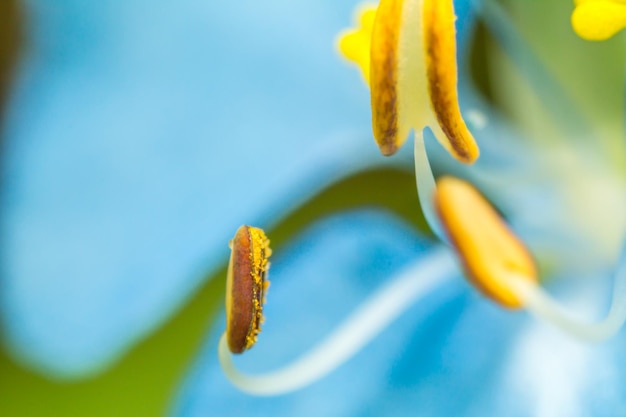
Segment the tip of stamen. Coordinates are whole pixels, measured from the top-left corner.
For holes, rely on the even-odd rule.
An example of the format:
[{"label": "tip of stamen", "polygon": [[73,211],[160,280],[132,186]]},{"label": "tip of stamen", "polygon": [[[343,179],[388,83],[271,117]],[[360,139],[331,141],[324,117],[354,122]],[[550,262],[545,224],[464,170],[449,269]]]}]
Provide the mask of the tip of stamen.
[{"label": "tip of stamen", "polygon": [[435,193],[435,207],[442,224],[461,259],[469,279],[484,294],[498,303],[509,308],[521,308],[524,304],[523,296],[517,292],[513,280],[521,277],[535,283],[537,279],[535,264],[527,248],[507,226],[494,209],[470,183],[453,177],[444,177],[437,181],[437,189]]},{"label": "tip of stamen", "polygon": [[399,148],[397,144],[395,143],[391,143],[387,142],[383,143],[379,142],[378,144],[380,150],[384,157],[385,156],[391,156],[395,154],[398,150]]}]

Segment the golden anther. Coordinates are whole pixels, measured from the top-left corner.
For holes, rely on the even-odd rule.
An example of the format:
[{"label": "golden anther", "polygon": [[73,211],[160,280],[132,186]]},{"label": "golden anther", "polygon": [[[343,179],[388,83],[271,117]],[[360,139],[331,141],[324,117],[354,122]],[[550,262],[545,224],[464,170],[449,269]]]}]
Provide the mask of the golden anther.
[{"label": "golden anther", "polygon": [[479,151],[474,139],[467,127],[461,114],[458,102],[456,53],[455,18],[452,1],[430,0],[424,0],[423,20],[424,46],[426,53],[426,66],[430,101],[439,124],[445,135],[445,138],[438,138],[451,154],[461,161],[467,163],[473,162],[479,156]]},{"label": "golden anther", "polygon": [[438,181],[435,196],[435,206],[441,222],[460,257],[467,275],[471,282],[487,296],[503,306],[511,308],[519,308],[523,306],[523,300],[512,288],[511,279],[526,279],[536,284],[537,276],[535,264],[527,248],[507,226],[498,214],[479,192],[468,182],[451,177],[444,177]]},{"label": "golden anther", "polygon": [[398,84],[399,76],[400,35],[402,23],[403,0],[382,0],[378,8],[373,28],[371,42],[370,73],[371,104],[372,110],[372,124],[374,137],[383,155],[393,155],[405,141],[410,129],[406,123],[399,124],[399,110],[400,105],[398,96],[400,88]]},{"label": "golden anther", "polygon": [[363,9],[358,29],[344,33],[339,41],[339,49],[346,58],[356,63],[361,69],[371,88],[372,123],[375,140],[384,155],[393,155],[406,140],[411,129],[421,130],[430,125],[439,142],[457,159],[470,164],[479,156],[479,150],[461,115],[458,102],[455,26],[455,19],[452,0],[381,0],[372,23],[373,8]]},{"label": "golden anther", "polygon": [[226,332],[229,349],[233,353],[241,353],[253,346],[257,338],[263,318],[262,311],[266,293],[269,283],[266,279],[271,251],[267,237],[261,229],[244,225],[238,229],[231,243],[231,255],[228,268],[226,291]]}]

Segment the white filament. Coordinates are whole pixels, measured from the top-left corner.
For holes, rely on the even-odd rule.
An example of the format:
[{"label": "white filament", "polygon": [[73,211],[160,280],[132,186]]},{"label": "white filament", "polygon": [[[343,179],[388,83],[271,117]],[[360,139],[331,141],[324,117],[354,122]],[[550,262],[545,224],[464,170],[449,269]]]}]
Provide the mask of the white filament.
[{"label": "white filament", "polygon": [[436,183],[432,173],[425,146],[422,130],[414,130],[414,157],[415,171],[417,191],[421,208],[427,222],[434,234],[443,242],[448,243],[448,240],[439,221],[434,209],[434,196],[436,189]]},{"label": "white filament", "polygon": [[623,258],[615,274],[611,307],[606,317],[595,323],[586,322],[579,319],[554,299],[538,285],[520,277],[510,277],[512,284],[524,301],[525,308],[539,319],[548,322],[574,337],[587,342],[601,342],[616,334],[622,327],[626,320],[626,263]]},{"label": "white filament", "polygon": [[235,366],[224,335],[220,339],[218,350],[219,361],[227,378],[239,389],[250,394],[265,396],[284,394],[311,384],[335,369],[358,352],[387,326],[418,300],[424,297],[443,284],[451,280],[457,271],[454,258],[447,249],[438,249],[426,258],[416,262],[404,271],[365,302],[342,324],[331,333],[328,337],[299,359],[283,368],[266,374],[250,375],[240,372]]}]

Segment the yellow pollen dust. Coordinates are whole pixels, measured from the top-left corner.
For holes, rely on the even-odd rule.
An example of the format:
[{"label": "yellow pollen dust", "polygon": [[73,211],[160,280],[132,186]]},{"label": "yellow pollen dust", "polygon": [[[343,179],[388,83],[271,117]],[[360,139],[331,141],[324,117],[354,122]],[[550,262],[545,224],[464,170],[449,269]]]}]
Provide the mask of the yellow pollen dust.
[{"label": "yellow pollen dust", "polygon": [[357,9],[355,21],[358,26],[354,29],[347,30],[338,36],[338,48],[341,54],[348,60],[357,65],[360,69],[365,82],[369,85],[370,63],[370,56],[371,38],[377,6],[375,5],[362,5]]},{"label": "yellow pollen dust", "polygon": [[248,334],[246,337],[246,349],[250,348],[254,345],[261,330],[261,325],[264,321],[263,312],[263,305],[265,301],[266,292],[269,286],[269,282],[266,277],[269,266],[268,258],[271,256],[270,242],[262,229],[251,227],[249,229],[251,244],[251,250],[250,255],[252,266],[250,273],[254,283],[253,291],[254,319],[250,326]]},{"label": "yellow pollen dust", "polygon": [[538,281],[534,261],[525,246],[507,226],[494,209],[470,183],[453,177],[444,177],[438,180],[435,196],[435,205],[442,224],[461,259],[468,278],[484,294],[498,303],[509,308],[518,308],[523,307],[524,302],[512,288],[511,279],[526,279],[534,284]]},{"label": "yellow pollen dust", "polygon": [[622,0],[575,0],[576,6],[571,18],[572,25],[574,30],[581,38],[592,41],[602,41],[610,38],[626,27],[626,2]]}]

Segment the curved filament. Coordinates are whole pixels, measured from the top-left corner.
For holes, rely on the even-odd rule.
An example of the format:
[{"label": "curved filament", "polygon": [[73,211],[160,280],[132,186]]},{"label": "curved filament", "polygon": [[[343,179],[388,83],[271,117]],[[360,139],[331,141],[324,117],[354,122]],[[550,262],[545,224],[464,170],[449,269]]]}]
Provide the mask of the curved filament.
[{"label": "curved filament", "polygon": [[353,356],[418,300],[423,298],[451,280],[457,270],[453,256],[446,249],[438,249],[426,259],[417,262],[404,271],[395,279],[380,290],[362,305],[324,340],[299,359],[283,368],[265,374],[249,375],[237,370],[228,348],[225,336],[221,337],[218,349],[219,360],[225,374],[232,383],[241,390],[253,395],[268,396],[284,394],[307,386],[331,372]]}]

